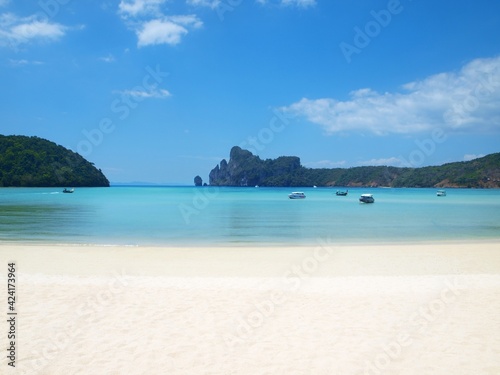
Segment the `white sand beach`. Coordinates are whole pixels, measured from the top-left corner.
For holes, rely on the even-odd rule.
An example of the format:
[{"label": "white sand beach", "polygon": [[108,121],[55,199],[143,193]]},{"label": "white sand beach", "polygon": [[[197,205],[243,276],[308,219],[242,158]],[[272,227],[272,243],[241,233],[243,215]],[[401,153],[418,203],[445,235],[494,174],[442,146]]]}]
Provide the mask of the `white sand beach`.
[{"label": "white sand beach", "polygon": [[[1,303],[2,307],[0,373],[39,375],[198,374],[256,375],[349,374],[413,374],[500,375],[500,242],[397,244],[370,246],[314,244],[309,247],[246,247],[190,248],[11,245],[0,244]],[[7,264],[16,261],[17,281],[16,371],[8,367],[7,353]]]}]

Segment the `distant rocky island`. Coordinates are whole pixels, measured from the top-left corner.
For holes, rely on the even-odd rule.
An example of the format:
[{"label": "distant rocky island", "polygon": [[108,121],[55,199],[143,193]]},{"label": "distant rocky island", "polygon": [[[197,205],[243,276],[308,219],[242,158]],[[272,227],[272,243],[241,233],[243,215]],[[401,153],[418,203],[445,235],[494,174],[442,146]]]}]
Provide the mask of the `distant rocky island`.
[{"label": "distant rocky island", "polygon": [[287,187],[313,186],[332,187],[336,186],[347,187],[430,187],[443,188],[447,187],[478,188],[500,188],[500,153],[491,154],[484,157],[465,162],[455,162],[442,165],[417,168],[394,167],[388,166],[367,166],[347,168],[319,169],[307,168],[301,165],[300,158],[293,156],[282,156],[275,159],[269,159],[263,160],[249,151],[236,146],[231,149],[229,163],[224,159],[209,173],[209,186],[252,186]]},{"label": "distant rocky island", "polygon": [[91,163],[78,154],[55,143],[38,137],[18,136],[8,136],[0,135],[0,187],[109,187],[109,182],[105,175]]}]

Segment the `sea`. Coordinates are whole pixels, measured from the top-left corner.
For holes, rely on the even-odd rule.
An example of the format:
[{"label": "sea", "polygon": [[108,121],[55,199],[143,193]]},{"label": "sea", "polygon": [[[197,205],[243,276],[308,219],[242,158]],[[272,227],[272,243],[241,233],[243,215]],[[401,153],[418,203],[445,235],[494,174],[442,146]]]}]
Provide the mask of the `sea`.
[{"label": "sea", "polygon": [[[116,186],[108,188],[78,188],[71,194],[64,194],[60,188],[0,188],[0,242],[9,243],[156,246],[225,246],[310,245],[322,240],[342,244],[378,244],[403,242],[500,240],[500,189],[447,189],[446,197],[437,197],[436,189],[386,188],[348,188],[348,196],[336,196],[336,191],[345,189],[337,188],[195,187],[191,186]],[[375,204],[359,203],[359,196],[365,193],[374,194]],[[293,191],[303,191],[306,199],[290,200],[287,195]]]}]

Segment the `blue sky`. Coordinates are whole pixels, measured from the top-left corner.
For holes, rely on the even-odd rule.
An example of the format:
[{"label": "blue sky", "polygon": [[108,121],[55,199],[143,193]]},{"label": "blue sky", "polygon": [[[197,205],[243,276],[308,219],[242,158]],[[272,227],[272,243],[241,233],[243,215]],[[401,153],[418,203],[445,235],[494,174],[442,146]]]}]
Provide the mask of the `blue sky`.
[{"label": "blue sky", "polygon": [[0,0],[0,114],[1,134],[39,135],[78,152],[101,168],[112,182],[192,183],[197,173],[207,182],[209,171],[223,158],[228,158],[231,146],[240,145],[266,159],[295,154],[307,167],[348,167],[366,165],[425,166],[467,160],[500,150],[500,2],[487,0],[469,1],[392,0],[388,1],[301,0],[132,0],[100,1],[52,0],[26,1]]}]

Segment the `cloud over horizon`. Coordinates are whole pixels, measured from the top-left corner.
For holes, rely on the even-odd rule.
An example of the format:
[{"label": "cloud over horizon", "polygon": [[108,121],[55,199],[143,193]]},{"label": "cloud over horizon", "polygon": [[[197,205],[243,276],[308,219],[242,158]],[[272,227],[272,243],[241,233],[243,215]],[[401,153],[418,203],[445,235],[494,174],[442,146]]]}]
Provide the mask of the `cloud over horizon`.
[{"label": "cloud over horizon", "polygon": [[398,134],[410,134],[428,131],[437,127],[453,132],[500,132],[500,108],[497,104],[500,100],[500,57],[473,60],[466,64],[457,72],[449,72],[432,75],[422,80],[408,83],[402,86],[402,91],[380,93],[369,88],[358,89],[349,94],[349,99],[344,101],[331,98],[311,99],[305,98],[281,109],[287,113],[321,126],[328,135],[343,132],[369,132],[377,135]]}]

